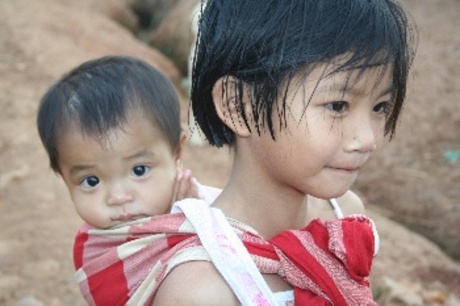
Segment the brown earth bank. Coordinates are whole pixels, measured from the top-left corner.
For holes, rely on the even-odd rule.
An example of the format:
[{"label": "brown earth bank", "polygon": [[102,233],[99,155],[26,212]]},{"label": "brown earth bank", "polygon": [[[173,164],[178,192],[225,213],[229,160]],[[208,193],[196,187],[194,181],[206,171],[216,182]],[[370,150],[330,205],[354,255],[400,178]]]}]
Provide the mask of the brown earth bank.
[{"label": "brown earth bank", "polygon": [[[71,251],[74,235],[81,222],[75,212],[62,182],[50,169],[35,128],[35,117],[39,99],[49,85],[64,72],[85,60],[109,54],[126,54],[143,58],[167,74],[180,89],[182,75],[175,60],[167,58],[150,46],[139,41],[132,32],[138,28],[136,16],[130,8],[134,0],[40,0],[2,0],[0,6],[0,305],[84,305],[74,278]],[[372,276],[373,289],[380,305],[460,305],[460,264],[445,254],[460,258],[459,240],[460,162],[456,156],[460,149],[460,47],[459,22],[460,2],[456,0],[404,0],[419,26],[419,49],[409,88],[407,106],[397,135],[370,163],[357,182],[356,189],[366,201],[368,212],[377,224],[381,237],[381,251],[376,259]],[[230,167],[231,154],[224,150],[188,145],[185,163],[203,183],[224,186]],[[184,126],[186,122],[187,101],[183,93]],[[411,229],[416,229],[443,247],[443,252],[436,244]]]}]

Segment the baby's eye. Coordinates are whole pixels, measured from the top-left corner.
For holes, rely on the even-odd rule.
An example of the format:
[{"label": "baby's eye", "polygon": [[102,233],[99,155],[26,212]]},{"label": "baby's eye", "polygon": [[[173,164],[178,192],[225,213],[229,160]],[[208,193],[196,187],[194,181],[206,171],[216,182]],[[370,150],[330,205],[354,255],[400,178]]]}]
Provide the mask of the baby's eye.
[{"label": "baby's eye", "polygon": [[388,102],[381,102],[374,106],[373,111],[379,114],[383,114],[387,115],[390,113],[391,107],[390,103]]},{"label": "baby's eye", "polygon": [[82,180],[81,185],[85,188],[93,188],[98,185],[100,181],[99,181],[98,177],[94,176],[88,176]]},{"label": "baby's eye", "polygon": [[337,101],[333,102],[326,104],[326,107],[330,110],[337,113],[344,113],[348,108],[348,103],[344,101]]},{"label": "baby's eye", "polygon": [[150,168],[144,165],[139,165],[137,166],[133,167],[131,171],[131,175],[138,177],[141,177],[147,174]]}]

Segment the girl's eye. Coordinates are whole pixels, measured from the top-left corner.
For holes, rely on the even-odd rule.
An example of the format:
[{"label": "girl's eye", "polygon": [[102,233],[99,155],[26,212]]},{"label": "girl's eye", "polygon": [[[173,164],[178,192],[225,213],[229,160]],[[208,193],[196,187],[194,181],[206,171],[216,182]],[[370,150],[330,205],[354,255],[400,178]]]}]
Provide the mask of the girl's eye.
[{"label": "girl's eye", "polygon": [[82,182],[81,183],[82,186],[86,188],[93,188],[98,185],[100,181],[99,181],[98,177],[94,176],[89,176],[85,178],[84,178]]},{"label": "girl's eye", "polygon": [[139,165],[132,168],[131,173],[132,175],[137,177],[141,177],[147,174],[149,170],[149,168],[147,166],[143,165]]},{"label": "girl's eye", "polygon": [[348,108],[348,103],[344,101],[337,101],[333,102],[326,104],[326,107],[330,110],[337,113],[344,113]]},{"label": "girl's eye", "polygon": [[379,114],[383,114],[388,115],[390,111],[390,103],[388,102],[381,102],[374,106],[373,111]]}]

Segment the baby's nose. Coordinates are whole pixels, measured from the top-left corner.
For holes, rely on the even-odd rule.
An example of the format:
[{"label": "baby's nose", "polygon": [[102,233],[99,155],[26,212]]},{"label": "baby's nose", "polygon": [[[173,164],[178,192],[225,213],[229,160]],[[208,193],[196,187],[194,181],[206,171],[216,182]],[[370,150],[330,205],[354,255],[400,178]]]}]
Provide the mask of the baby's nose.
[{"label": "baby's nose", "polygon": [[122,186],[118,185],[119,186],[112,186],[111,190],[109,192],[107,203],[109,205],[123,205],[132,201],[133,201],[134,197],[127,189]]}]

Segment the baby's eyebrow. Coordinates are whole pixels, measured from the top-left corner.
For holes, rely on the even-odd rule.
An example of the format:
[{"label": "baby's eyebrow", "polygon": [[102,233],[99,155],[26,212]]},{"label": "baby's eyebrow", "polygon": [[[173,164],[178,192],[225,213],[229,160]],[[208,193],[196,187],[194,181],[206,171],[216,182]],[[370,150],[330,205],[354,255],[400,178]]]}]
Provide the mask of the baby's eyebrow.
[{"label": "baby's eyebrow", "polygon": [[91,169],[95,168],[95,165],[78,165],[71,167],[70,172],[70,176],[72,177],[77,176],[79,172],[86,171],[90,169]]},{"label": "baby's eyebrow", "polygon": [[135,159],[141,157],[153,157],[155,155],[152,151],[148,150],[142,150],[140,151],[135,153],[131,155],[124,158],[126,160]]}]

